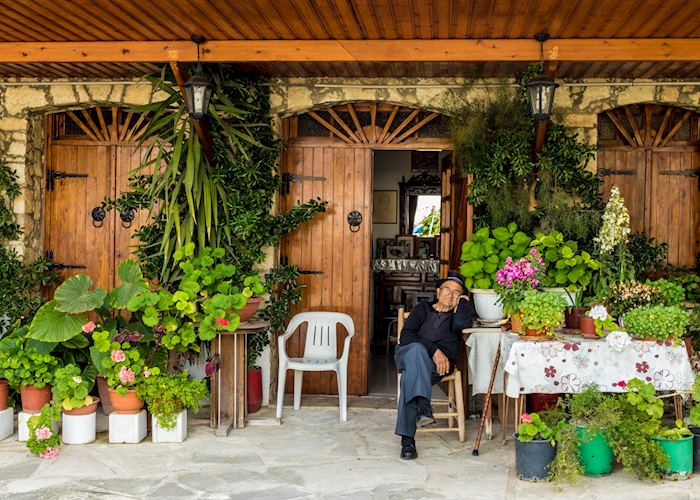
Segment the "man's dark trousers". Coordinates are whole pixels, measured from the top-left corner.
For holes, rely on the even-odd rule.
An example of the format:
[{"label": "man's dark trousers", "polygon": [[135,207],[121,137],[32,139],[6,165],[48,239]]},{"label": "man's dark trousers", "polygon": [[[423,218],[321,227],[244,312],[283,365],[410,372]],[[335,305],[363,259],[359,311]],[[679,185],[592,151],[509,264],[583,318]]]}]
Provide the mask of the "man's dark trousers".
[{"label": "man's dark trousers", "polygon": [[400,395],[398,403],[398,413],[395,433],[402,436],[414,436],[416,431],[416,420],[418,412],[418,406],[417,397],[421,397],[431,400],[432,385],[441,380],[442,376],[437,373],[435,364],[432,360],[425,346],[419,343],[415,342],[407,345],[397,345],[394,356],[396,367],[401,374],[400,389]]}]

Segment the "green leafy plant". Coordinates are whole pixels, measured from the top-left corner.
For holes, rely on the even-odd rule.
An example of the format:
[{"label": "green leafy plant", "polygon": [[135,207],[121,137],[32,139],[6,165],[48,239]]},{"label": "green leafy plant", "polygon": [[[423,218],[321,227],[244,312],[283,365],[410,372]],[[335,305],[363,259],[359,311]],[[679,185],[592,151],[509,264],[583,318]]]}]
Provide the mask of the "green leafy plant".
[{"label": "green leafy plant", "polygon": [[593,318],[595,327],[596,334],[601,337],[605,335],[605,331],[615,331],[618,327],[613,318],[608,312],[604,305],[594,305],[586,314],[586,316]]},{"label": "green leafy plant", "polygon": [[82,371],[77,365],[69,364],[56,370],[52,387],[53,400],[55,404],[68,411],[93,404],[93,399],[89,394],[94,385],[95,379],[95,374],[94,367],[90,367],[90,369]]},{"label": "green leafy plant", "polygon": [[145,363],[139,350],[128,342],[118,342],[110,340],[110,333],[106,331],[95,331],[93,334],[94,350],[107,355],[98,357],[100,364],[97,368],[99,373],[104,375],[109,387],[116,390],[121,395],[126,395],[130,389],[134,389],[150,375],[156,375],[160,373],[159,367],[148,368]]},{"label": "green leafy plant", "polygon": [[148,406],[150,411],[158,421],[159,425],[167,429],[171,429],[175,426],[178,413],[187,408],[198,413],[200,401],[208,395],[208,391],[205,382],[200,380],[189,380],[187,370],[176,375],[160,374],[155,374],[148,377],[137,387],[137,395],[144,400]]},{"label": "green leafy plant", "polygon": [[533,440],[541,440],[550,441],[553,447],[556,443],[556,438],[563,422],[551,427],[536,413],[523,413],[520,418],[521,422],[518,428],[517,437],[520,442],[529,442]]},{"label": "green leafy plant", "polygon": [[650,284],[645,284],[633,280],[630,282],[615,282],[611,284],[606,292],[602,297],[602,301],[613,316],[618,317],[622,316],[633,309],[661,304],[662,298],[660,289]]},{"label": "green leafy plant", "polygon": [[59,364],[58,359],[49,353],[39,351],[32,347],[27,346],[25,342],[21,341],[16,343],[14,348],[6,353],[6,357],[0,359],[0,371],[14,389],[19,389],[30,385],[40,389],[53,383],[54,379],[54,373]]},{"label": "green leafy plant", "polygon": [[545,287],[563,287],[570,291],[581,291],[590,284],[593,272],[600,268],[599,262],[592,258],[588,252],[584,251],[579,252],[579,246],[577,242],[572,240],[565,241],[562,232],[554,230],[547,234],[538,233],[531,243],[532,247],[536,248],[544,257],[547,264],[547,272],[541,281]]},{"label": "green leafy plant", "polygon": [[675,273],[670,276],[669,280],[683,287],[685,292],[686,299],[693,302],[700,302],[700,275],[693,273],[685,273],[677,274]]},{"label": "green leafy plant", "polygon": [[514,222],[505,227],[498,227],[491,230],[487,228],[480,229],[473,234],[472,239],[463,244],[462,249],[460,273],[465,277],[466,288],[477,288],[488,289],[493,287],[497,281],[496,271],[504,266],[507,258],[517,259],[526,255],[531,238],[519,230]]},{"label": "green leafy plant", "polygon": [[549,292],[526,292],[525,296],[520,305],[520,310],[522,314],[522,321],[525,329],[535,330],[546,335],[552,335],[555,328],[561,325],[564,321],[564,310],[566,306],[565,300],[558,294]]},{"label": "green leafy plant", "polygon": [[700,405],[696,404],[700,402],[700,375],[697,375],[694,383],[692,387],[692,399],[695,403],[692,407],[689,414],[689,420],[690,424],[696,427],[700,427]]},{"label": "green leafy plant", "polygon": [[668,306],[678,305],[685,300],[685,291],[683,286],[668,280],[662,278],[654,281],[648,280],[645,283],[659,289],[660,299],[662,304]]},{"label": "green leafy plant", "polygon": [[630,234],[627,246],[632,258],[635,276],[640,278],[645,274],[663,270],[667,267],[668,245],[659,241],[643,232],[637,232]]},{"label": "green leafy plant", "polygon": [[685,437],[692,436],[692,433],[685,423],[681,420],[676,420],[674,427],[664,429],[660,430],[656,437],[658,438],[670,440],[677,440],[681,439]]},{"label": "green leafy plant", "polygon": [[60,418],[60,407],[49,404],[45,404],[40,413],[29,418],[27,424],[29,432],[29,436],[26,445],[31,453],[45,459],[55,458],[58,454],[61,441],[57,431],[56,433],[53,426]]},{"label": "green leafy plant", "polygon": [[678,306],[660,306],[645,307],[634,309],[624,315],[624,324],[628,332],[632,335],[639,338],[649,337],[659,341],[663,341],[674,338],[677,339],[681,338],[684,334],[689,321],[689,316],[688,312]]}]

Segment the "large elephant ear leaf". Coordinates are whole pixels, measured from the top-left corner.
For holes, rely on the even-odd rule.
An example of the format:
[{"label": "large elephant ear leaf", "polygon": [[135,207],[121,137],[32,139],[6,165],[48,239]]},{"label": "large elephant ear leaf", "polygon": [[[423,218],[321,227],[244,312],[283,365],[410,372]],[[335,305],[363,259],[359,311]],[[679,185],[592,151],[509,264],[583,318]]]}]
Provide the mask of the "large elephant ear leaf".
[{"label": "large elephant ear leaf", "polygon": [[118,275],[122,283],[109,293],[109,302],[111,307],[119,309],[126,308],[129,301],[138,294],[144,292],[149,291],[148,283],[143,277],[142,271],[138,263],[132,260],[128,260],[121,263],[118,270]]},{"label": "large elephant ear leaf", "polygon": [[76,336],[81,334],[83,325],[88,322],[87,316],[75,316],[56,309],[57,300],[52,300],[43,305],[37,312],[31,323],[27,337],[45,342],[64,342],[69,340]]},{"label": "large elephant ear leaf", "polygon": [[56,304],[54,310],[66,313],[79,313],[93,310],[103,305],[106,294],[105,290],[100,288],[90,291],[92,281],[90,277],[80,274],[69,278],[60,285],[56,290],[54,297]]}]

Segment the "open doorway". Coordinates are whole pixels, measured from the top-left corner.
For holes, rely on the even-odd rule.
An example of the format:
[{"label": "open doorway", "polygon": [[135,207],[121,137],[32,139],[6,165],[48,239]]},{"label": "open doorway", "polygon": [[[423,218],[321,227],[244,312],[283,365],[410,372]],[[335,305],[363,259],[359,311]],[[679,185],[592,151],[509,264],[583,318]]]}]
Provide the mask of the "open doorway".
[{"label": "open doorway", "polygon": [[[395,396],[397,380],[393,354],[397,341],[397,316],[400,305],[410,312],[419,301],[435,301],[435,282],[438,278],[440,265],[440,218],[442,197],[440,166],[445,157],[451,155],[451,151],[436,150],[392,151],[375,150],[373,165],[372,266],[372,301],[370,307],[371,343],[368,380],[369,396]],[[435,397],[445,397],[437,387]]]}]

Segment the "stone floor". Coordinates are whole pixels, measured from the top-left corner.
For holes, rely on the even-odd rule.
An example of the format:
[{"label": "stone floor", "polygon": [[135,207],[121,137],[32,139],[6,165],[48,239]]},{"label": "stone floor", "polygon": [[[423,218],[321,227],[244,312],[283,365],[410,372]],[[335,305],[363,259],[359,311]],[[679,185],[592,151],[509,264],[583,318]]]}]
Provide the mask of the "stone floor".
[{"label": "stone floor", "polygon": [[[471,456],[471,443],[459,444],[455,434],[420,434],[417,440],[420,457],[413,462],[398,459],[398,440],[393,434],[394,411],[374,408],[350,408],[348,423],[339,423],[337,409],[306,407],[297,412],[285,407],[284,423],[278,426],[272,418],[274,413],[270,407],[255,415],[255,422],[242,430],[235,430],[226,438],[216,438],[204,419],[190,419],[190,436],[184,444],[152,444],[148,439],[139,445],[109,445],[106,432],[99,433],[96,443],[84,446],[62,446],[60,455],[52,461],[36,459],[13,436],[0,443],[0,498],[16,499],[151,498],[240,498],[244,499],[325,498],[377,498],[381,499],[450,498],[567,499],[688,499],[700,497],[700,477],[682,482],[643,483],[619,470],[605,478],[584,478],[578,486],[557,488],[550,484],[518,482],[513,471],[514,455],[511,441],[504,445],[497,439],[483,442],[479,457]],[[468,437],[474,438],[477,421],[471,420]],[[104,428],[105,419],[101,418],[98,426]]]}]

